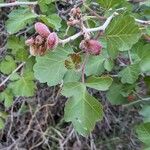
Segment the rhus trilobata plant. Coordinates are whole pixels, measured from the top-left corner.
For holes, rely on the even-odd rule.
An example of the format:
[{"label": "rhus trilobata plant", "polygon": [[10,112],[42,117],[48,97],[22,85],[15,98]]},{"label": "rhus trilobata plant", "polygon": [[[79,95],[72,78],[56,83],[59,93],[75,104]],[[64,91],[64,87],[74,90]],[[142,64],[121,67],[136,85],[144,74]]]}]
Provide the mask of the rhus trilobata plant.
[{"label": "rhus trilobata plant", "polygon": [[[2,88],[8,80],[10,81],[0,94],[0,100],[4,102],[5,107],[9,108],[13,102],[13,97],[23,96],[28,97],[33,96],[37,90],[35,80],[41,83],[45,83],[49,86],[57,86],[60,90],[62,95],[68,98],[64,110],[64,118],[66,122],[71,122],[78,133],[86,137],[94,129],[96,122],[101,123],[105,112],[100,98],[96,99],[89,90],[94,89],[100,91],[106,96],[106,100],[113,105],[123,105],[123,107],[127,107],[140,104],[141,108],[140,112],[144,117],[144,123],[135,128],[140,138],[146,147],[150,147],[148,140],[150,141],[150,112],[144,113],[150,106],[147,102],[149,101],[149,88],[146,89],[144,93],[141,93],[140,83],[145,84],[148,88],[150,85],[150,22],[150,17],[150,3],[147,1],[142,2],[122,0],[97,0],[94,2],[89,0],[67,1],[53,1],[40,0],[32,2],[15,2],[9,3],[9,6],[17,6],[10,12],[8,20],[6,22],[6,28],[9,35],[7,43],[8,52],[6,56],[0,63],[0,72],[8,76],[0,85]],[[7,4],[1,3],[0,7],[7,7]],[[67,7],[61,8],[66,3]]]}]

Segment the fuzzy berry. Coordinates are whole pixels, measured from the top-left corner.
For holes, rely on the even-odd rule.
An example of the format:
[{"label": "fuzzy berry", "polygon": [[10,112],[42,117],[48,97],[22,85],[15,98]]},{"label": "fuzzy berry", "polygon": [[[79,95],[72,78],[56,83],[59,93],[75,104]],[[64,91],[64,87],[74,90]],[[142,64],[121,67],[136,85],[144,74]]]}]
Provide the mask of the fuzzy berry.
[{"label": "fuzzy berry", "polygon": [[25,43],[27,46],[30,46],[34,44],[34,40],[33,37],[31,38],[26,40]]},{"label": "fuzzy berry", "polygon": [[47,38],[51,32],[50,31],[46,25],[40,22],[37,22],[35,25],[35,29],[38,34],[45,38]]},{"label": "fuzzy berry", "polygon": [[100,42],[99,41],[90,39],[91,40],[85,40],[81,41],[80,46],[80,48],[86,52],[87,52],[93,55],[99,55],[102,49],[102,46]]},{"label": "fuzzy berry", "polygon": [[59,40],[57,34],[54,32],[50,34],[47,39],[47,48],[50,49],[54,49],[58,44]]},{"label": "fuzzy berry", "polygon": [[35,44],[38,45],[42,45],[44,41],[44,38],[42,36],[38,35],[35,37]]}]

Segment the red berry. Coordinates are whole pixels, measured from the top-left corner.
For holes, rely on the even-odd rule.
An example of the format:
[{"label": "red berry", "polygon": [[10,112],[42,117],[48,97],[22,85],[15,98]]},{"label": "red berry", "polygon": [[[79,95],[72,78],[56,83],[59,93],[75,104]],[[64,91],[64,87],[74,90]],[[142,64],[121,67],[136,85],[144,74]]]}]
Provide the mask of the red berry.
[{"label": "red berry", "polygon": [[54,49],[58,44],[59,40],[57,34],[54,32],[50,34],[49,35],[47,39],[47,48],[50,49]]},{"label": "red berry", "polygon": [[38,34],[35,38],[35,44],[38,45],[42,45],[44,41],[44,38],[39,35]]},{"label": "red berry", "polygon": [[37,33],[43,37],[47,38],[51,32],[50,31],[46,25],[40,22],[37,22],[35,25],[35,29]]},{"label": "red berry", "polygon": [[133,95],[128,95],[127,99],[129,100],[127,101],[134,101],[135,100],[135,96]]},{"label": "red berry", "polygon": [[26,46],[27,45],[30,46],[34,44],[34,39],[32,38],[28,39],[25,41]]},{"label": "red berry", "polygon": [[85,40],[81,41],[80,46],[81,49],[93,55],[99,55],[102,49],[102,46],[100,42],[96,40],[91,40],[93,39],[89,40]]}]

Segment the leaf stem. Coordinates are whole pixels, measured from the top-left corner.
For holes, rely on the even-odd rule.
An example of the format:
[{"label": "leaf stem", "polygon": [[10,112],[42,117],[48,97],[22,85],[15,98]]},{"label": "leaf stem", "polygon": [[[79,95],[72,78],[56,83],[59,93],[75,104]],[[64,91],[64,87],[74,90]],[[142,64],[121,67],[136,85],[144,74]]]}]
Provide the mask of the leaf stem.
[{"label": "leaf stem", "polygon": [[23,5],[37,5],[39,3],[37,1],[31,2],[23,2],[15,1],[17,2],[7,3],[2,3],[0,4],[0,8],[3,7],[9,7]]},{"label": "leaf stem", "polygon": [[131,66],[133,64],[132,57],[130,51],[131,50],[128,50],[128,54]]},{"label": "leaf stem", "polygon": [[123,107],[128,107],[136,104],[142,102],[150,102],[150,97],[146,98],[143,98],[139,100],[137,100],[128,104],[123,105]]},{"label": "leaf stem", "polygon": [[85,69],[86,63],[88,59],[89,55],[89,53],[86,53],[82,66],[81,70],[82,68],[82,82],[85,83]]}]

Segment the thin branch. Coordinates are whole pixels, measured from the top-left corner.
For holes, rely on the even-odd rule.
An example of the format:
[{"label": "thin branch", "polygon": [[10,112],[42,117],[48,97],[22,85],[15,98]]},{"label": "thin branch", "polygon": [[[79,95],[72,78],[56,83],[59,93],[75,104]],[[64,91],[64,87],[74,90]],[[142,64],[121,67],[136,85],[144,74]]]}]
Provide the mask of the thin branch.
[{"label": "thin branch", "polygon": [[82,73],[82,83],[86,82],[85,81],[85,69],[86,63],[88,59],[89,55],[90,54],[86,53],[83,63],[81,68],[82,70],[81,69]]},{"label": "thin branch", "polygon": [[25,62],[24,62],[20,64],[8,77],[0,83],[0,87],[2,87],[10,78],[13,74],[17,72],[20,68],[24,66]]},{"label": "thin branch", "polygon": [[3,7],[10,7],[24,5],[37,5],[39,3],[37,1],[33,2],[23,2],[15,1],[17,2],[7,3],[0,3],[0,8]]},{"label": "thin branch", "polygon": [[146,25],[150,25],[150,20],[148,21],[141,20],[139,19],[135,19],[135,21],[141,24]]},{"label": "thin branch", "polygon": [[[114,16],[115,18],[115,16],[119,14],[115,12],[109,17],[108,17],[104,24],[102,26],[95,28],[88,28],[86,29],[86,33],[94,32],[101,31],[105,31],[105,30],[110,23]],[[80,32],[82,31],[79,32],[76,34],[63,40],[60,39],[59,42],[61,44],[65,44],[69,42],[74,40],[84,34],[84,32]]]},{"label": "thin branch", "polygon": [[128,104],[123,105],[123,107],[127,107],[140,103],[146,102],[150,102],[150,97],[146,98],[142,98],[139,100],[137,100]]}]

